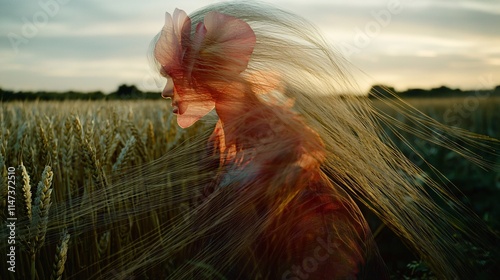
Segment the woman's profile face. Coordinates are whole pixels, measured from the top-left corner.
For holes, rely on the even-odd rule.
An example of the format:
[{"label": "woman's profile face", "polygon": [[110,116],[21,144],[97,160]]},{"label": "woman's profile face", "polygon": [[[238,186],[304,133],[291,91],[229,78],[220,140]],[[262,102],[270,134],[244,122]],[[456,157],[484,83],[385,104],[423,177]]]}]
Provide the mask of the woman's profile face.
[{"label": "woman's profile face", "polygon": [[160,73],[166,78],[167,82],[161,94],[163,98],[172,100],[172,112],[177,115],[177,122],[182,128],[186,128],[190,126],[213,109],[215,107],[215,103],[212,99],[210,95],[200,90],[195,90],[186,79],[172,77],[164,73]]},{"label": "woman's profile face", "polygon": [[[175,88],[173,79],[169,76],[165,74],[165,77],[167,81],[165,86],[161,94],[162,97],[166,99],[171,99],[172,101],[172,112],[177,115],[177,114],[181,114],[180,107],[182,103],[181,99],[178,93]],[[184,109],[182,113],[184,113]]]},{"label": "woman's profile face", "polygon": [[161,74],[168,80],[161,97],[172,99],[172,112],[177,115],[178,125],[184,128],[188,127],[207,114],[215,107],[214,90],[209,89],[217,88],[217,92],[224,91],[228,86],[219,82],[213,84],[213,77],[219,77],[215,80],[227,81],[238,80],[241,72],[245,71],[256,43],[256,37],[251,27],[244,21],[234,17],[213,11],[206,13],[203,20],[196,24],[194,35],[191,31],[193,25],[190,18],[184,11],[176,9],[172,15],[166,13],[164,26],[155,45],[154,52],[155,58],[161,67]]}]

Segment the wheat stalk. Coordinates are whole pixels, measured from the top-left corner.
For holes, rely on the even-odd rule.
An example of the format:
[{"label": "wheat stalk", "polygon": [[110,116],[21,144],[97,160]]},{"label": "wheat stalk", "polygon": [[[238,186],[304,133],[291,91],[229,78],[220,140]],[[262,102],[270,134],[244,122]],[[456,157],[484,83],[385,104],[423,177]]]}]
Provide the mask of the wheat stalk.
[{"label": "wheat stalk", "polygon": [[50,157],[49,151],[50,151],[48,139],[45,131],[43,127],[42,126],[41,122],[38,123],[39,139],[40,139],[38,148],[39,162],[43,164],[44,165],[49,163],[49,155]]},{"label": "wheat stalk", "polygon": [[103,148],[103,151],[102,155],[101,160],[104,164],[106,162],[108,158],[110,153],[111,153],[110,150],[111,145],[114,139],[114,133],[112,127],[111,129],[111,124],[109,120],[106,120],[104,135],[105,137],[104,142],[105,148]]},{"label": "wheat stalk", "polygon": [[51,163],[52,166],[57,169],[59,164],[58,152],[58,139],[55,138],[53,125],[53,121],[48,118],[47,119],[47,134],[48,151],[47,153],[49,154]]},{"label": "wheat stalk", "polygon": [[[81,124],[80,119],[76,116],[74,116],[73,124],[74,134],[77,141],[77,145],[81,146],[79,147],[83,146],[84,142],[82,125]],[[83,153],[81,149],[77,149],[77,151],[75,154],[75,156],[76,160],[84,158],[83,157]]]},{"label": "wheat stalk", "polygon": [[64,124],[63,135],[61,135],[60,139],[63,139],[61,147],[62,155],[62,166],[64,167],[62,170],[65,174],[64,178],[65,182],[64,184],[68,190],[66,191],[70,205],[70,207],[72,206],[71,187],[76,185],[75,181],[75,177],[73,173],[73,159],[75,158],[73,145],[75,136],[74,138],[73,127],[71,121],[71,117],[66,117]]},{"label": "wheat stalk", "polygon": [[113,166],[111,170],[115,171],[126,165],[126,164],[130,162],[134,155],[133,151],[137,141],[136,140],[134,136],[131,136],[127,141],[124,148],[122,150],[119,155],[117,160]]},{"label": "wheat stalk", "polygon": [[84,141],[84,146],[83,158],[85,171],[91,176],[93,181],[96,186],[100,184],[101,180],[100,179],[100,163],[97,158],[96,151],[93,145],[92,146],[89,140],[91,140],[86,138]]},{"label": "wheat stalk", "polygon": [[[0,205],[1,209],[5,209],[8,190],[7,179],[6,181],[7,175],[7,170],[5,162],[5,159],[3,155],[3,149],[1,149],[0,152]],[[0,211],[0,214],[3,222],[4,216],[4,211]]]},{"label": "wheat stalk", "polygon": [[7,154],[6,153],[5,147],[8,147],[9,143],[10,134],[10,130],[6,127],[2,127],[2,136],[0,144],[0,153],[4,156],[4,160]]},{"label": "wheat stalk", "polygon": [[19,152],[21,155],[18,162],[15,163],[19,166],[21,161],[27,165],[26,168],[29,174],[33,174],[34,165],[35,159],[35,150],[34,145],[29,145],[31,138],[26,135],[21,139],[22,143],[20,143],[20,147],[21,147]]},{"label": "wheat stalk", "polygon": [[146,148],[149,153],[149,156],[151,160],[153,158],[155,154],[154,151],[155,151],[154,147],[156,146],[156,142],[154,128],[153,124],[151,120],[148,120],[147,133],[147,135]]},{"label": "wheat stalk", "polygon": [[64,230],[62,234],[59,242],[56,249],[56,253],[51,278],[53,280],[58,280],[62,279],[62,275],[64,271],[65,261],[66,263],[67,257],[68,245],[70,238],[70,234],[66,231],[68,230]]},{"label": "wheat stalk", "polygon": [[21,172],[16,181],[21,182],[21,187],[16,190],[16,192],[18,195],[19,199],[16,200],[17,208],[19,211],[18,215],[20,222],[20,230],[19,238],[21,246],[24,250],[31,252],[33,249],[33,245],[31,241],[31,232],[32,210],[32,192],[30,182],[30,178],[29,173],[24,165],[22,161],[21,161],[17,172]]},{"label": "wheat stalk", "polygon": [[113,158],[112,157],[117,149],[118,149],[120,145],[124,145],[122,143],[122,138],[120,134],[119,133],[115,133],[117,134],[111,135],[109,144],[106,145],[108,145],[106,162],[110,164],[111,163],[113,162]]},{"label": "wheat stalk", "polygon": [[138,156],[145,162],[146,162],[148,158],[147,155],[146,147],[144,143],[141,138],[141,137],[137,128],[131,121],[127,122],[127,126],[131,132],[136,141],[136,143],[135,147],[138,153]]},{"label": "wheat stalk", "polygon": [[30,178],[28,173],[22,161],[19,167],[21,169],[22,191],[22,196],[24,204],[23,203],[23,208],[24,214],[31,223],[32,217],[32,195],[30,183]]},{"label": "wheat stalk", "polygon": [[46,166],[44,172],[43,170],[42,178],[38,185],[37,192],[35,200],[33,212],[32,227],[34,247],[35,253],[40,249],[44,242],[46,233],[49,213],[49,210],[51,205],[52,181],[53,173],[50,166]]},{"label": "wheat stalk", "polygon": [[109,246],[110,240],[110,232],[108,231],[106,231],[101,237],[97,246],[99,259],[100,258],[102,258],[107,252]]},{"label": "wheat stalk", "polygon": [[107,144],[109,140],[108,138],[110,137],[109,135],[110,125],[109,120],[107,120],[105,126],[106,127],[98,132],[97,132],[99,136],[98,137],[98,142],[100,143],[96,144],[96,148],[97,152],[96,153],[98,158],[101,163],[105,163],[105,160],[108,147]]},{"label": "wheat stalk", "polygon": [[74,139],[72,126],[70,120],[69,116],[65,121],[64,128],[64,135],[62,135],[63,140],[62,143],[61,147],[62,153],[62,163],[65,168],[70,167],[72,163],[73,153],[73,139]]},{"label": "wheat stalk", "polygon": [[[17,133],[13,133],[11,138],[16,138],[11,140],[11,142],[13,145],[13,153],[14,155],[18,155],[24,143],[24,139],[26,138],[26,131],[28,126],[28,122],[25,122],[20,125],[17,126],[14,131],[17,131]],[[15,135],[16,137],[13,136]]]}]

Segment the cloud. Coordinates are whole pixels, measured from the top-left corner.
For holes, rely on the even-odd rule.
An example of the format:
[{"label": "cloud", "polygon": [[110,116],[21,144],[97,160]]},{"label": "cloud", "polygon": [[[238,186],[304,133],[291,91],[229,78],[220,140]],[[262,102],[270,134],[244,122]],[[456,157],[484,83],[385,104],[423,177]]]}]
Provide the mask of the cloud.
[{"label": "cloud", "polygon": [[[477,8],[477,4],[463,1],[463,4],[449,4],[444,4],[440,1],[427,3],[423,1],[418,5],[411,1],[403,0],[392,0],[401,4],[401,12],[390,15],[391,19],[388,25],[384,27],[383,33],[392,32],[406,34],[410,33],[415,34],[440,35],[444,34],[469,38],[478,36],[491,37],[500,35],[499,22],[500,4],[491,4],[488,9],[483,5],[481,9]],[[326,30],[352,30],[356,28],[362,28],[369,22],[375,20],[374,14],[387,10],[387,5],[391,0],[386,1],[371,1],[372,5],[353,5],[341,4],[337,1],[330,4],[318,2],[307,5],[299,4],[292,4],[293,10],[301,10],[301,16],[312,20]]]},{"label": "cloud", "polygon": [[355,61],[355,63],[363,63],[363,69],[369,73],[377,73],[376,80],[380,83],[395,87],[400,90],[407,88],[430,88],[445,85],[452,87],[458,87],[464,89],[476,89],[485,87],[481,82],[486,76],[491,83],[487,87],[492,88],[497,85],[499,81],[494,78],[500,76],[500,70],[497,66],[493,65],[486,59],[478,59],[474,57],[458,54],[451,54],[427,57],[414,55],[380,55],[376,61],[364,60]]},{"label": "cloud", "polygon": [[[489,1],[460,1],[451,3],[447,1],[422,1],[416,2],[402,1],[402,12],[390,15],[390,23],[384,26],[373,16],[387,9],[386,4],[390,1],[371,1],[369,5],[364,6],[350,5],[333,5],[329,7],[325,2],[303,6],[302,16],[313,18],[316,24],[320,25],[331,42],[340,49],[350,54],[352,64],[368,73],[370,82],[387,83],[401,89],[408,87],[431,87],[445,84],[456,87],[471,88],[477,87],[478,76],[492,75],[494,83],[500,83],[499,58],[500,32],[499,26],[500,4]],[[373,32],[374,21],[379,28]]]},{"label": "cloud", "polygon": [[[127,0],[121,1],[68,1],[57,8],[51,7],[53,13],[47,12],[46,4],[64,0],[41,0],[34,2],[4,0],[0,12],[0,57],[2,61],[0,68],[0,88],[29,89],[101,89],[107,91],[113,90],[120,82],[141,83],[148,77],[149,64],[147,57],[150,42],[163,25],[165,11],[172,12],[177,5],[189,13],[207,4],[221,1],[186,1],[182,3],[160,0],[144,2]],[[373,0],[356,1],[340,0],[274,0],[275,5],[289,10],[313,22],[328,39],[337,45],[344,43],[356,46],[355,37],[359,31],[363,32],[367,24],[375,20],[373,14],[386,9],[389,2],[400,1],[403,11],[391,15],[390,23],[380,28],[380,32],[369,38],[369,42],[352,55],[352,62],[373,76],[377,80],[391,82],[395,87],[426,86],[440,77],[461,86],[471,86],[473,82],[463,74],[469,70],[469,76],[479,76],[489,71],[499,77],[494,67],[498,68],[500,53],[498,49],[500,34],[499,23],[500,5],[487,0],[479,1],[464,0],[451,2],[447,1]],[[27,37],[22,34],[27,25],[36,23],[36,15],[44,12],[48,15],[46,24],[38,26],[34,36]],[[25,40],[17,46],[17,55],[8,34],[16,34]]]}]

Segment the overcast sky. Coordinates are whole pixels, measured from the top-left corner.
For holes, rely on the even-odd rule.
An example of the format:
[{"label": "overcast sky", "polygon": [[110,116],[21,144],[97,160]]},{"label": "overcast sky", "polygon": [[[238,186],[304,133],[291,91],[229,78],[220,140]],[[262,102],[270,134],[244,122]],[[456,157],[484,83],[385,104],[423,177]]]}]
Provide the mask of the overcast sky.
[{"label": "overcast sky", "polygon": [[[271,4],[298,14],[314,23],[331,43],[335,45],[355,66],[367,75],[355,77],[363,90],[373,83],[386,84],[400,90],[417,87],[428,88],[443,85],[465,89],[491,88],[500,83],[500,1],[495,0],[268,0]],[[19,90],[67,90],[112,92],[120,83],[136,84],[141,90],[160,90],[153,79],[147,56],[150,42],[163,25],[165,11],[173,12],[176,7],[185,10],[188,14],[205,5],[219,1],[186,0],[182,1],[162,0],[139,1],[55,0],[23,1],[15,0],[0,0],[0,88]]]}]

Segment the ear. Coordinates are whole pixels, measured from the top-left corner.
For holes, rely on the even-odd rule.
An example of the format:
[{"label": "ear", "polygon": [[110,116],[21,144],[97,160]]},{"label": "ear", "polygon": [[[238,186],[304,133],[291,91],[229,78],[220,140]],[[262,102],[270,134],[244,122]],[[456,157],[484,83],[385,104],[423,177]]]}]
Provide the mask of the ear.
[{"label": "ear", "polygon": [[165,71],[169,72],[172,68],[180,68],[182,60],[184,45],[190,45],[190,36],[191,20],[183,10],[175,9],[173,17],[167,12],[165,16],[165,24],[162,30],[155,46],[154,53],[155,58],[160,62]]},{"label": "ear", "polygon": [[[204,26],[199,26],[196,31],[195,37],[193,41],[193,48],[203,50],[199,55],[198,60],[204,65],[209,65],[219,71],[228,71],[234,74],[238,74],[242,72],[246,69],[256,42],[256,38],[255,34],[249,25],[244,21],[237,18],[216,12],[210,12],[205,15],[204,22]],[[201,43],[204,46],[196,46]]]}]

